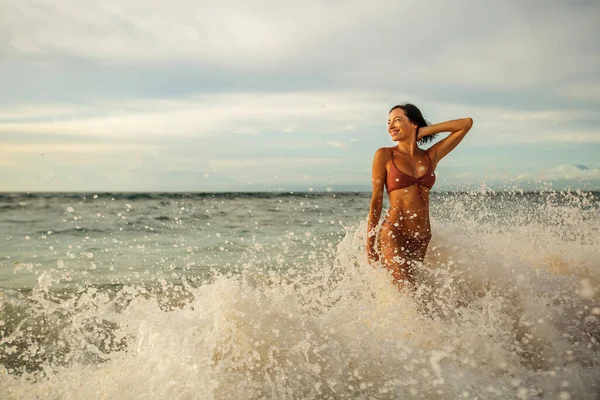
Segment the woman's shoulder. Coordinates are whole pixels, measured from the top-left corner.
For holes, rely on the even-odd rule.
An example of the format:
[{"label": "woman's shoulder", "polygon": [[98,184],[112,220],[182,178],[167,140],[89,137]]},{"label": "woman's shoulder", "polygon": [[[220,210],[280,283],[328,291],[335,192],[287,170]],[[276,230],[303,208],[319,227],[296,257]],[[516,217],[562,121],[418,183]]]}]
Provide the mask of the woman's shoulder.
[{"label": "woman's shoulder", "polygon": [[380,147],[382,148],[377,149],[375,153],[375,157],[383,157],[390,158],[392,154],[393,150],[394,147]]}]

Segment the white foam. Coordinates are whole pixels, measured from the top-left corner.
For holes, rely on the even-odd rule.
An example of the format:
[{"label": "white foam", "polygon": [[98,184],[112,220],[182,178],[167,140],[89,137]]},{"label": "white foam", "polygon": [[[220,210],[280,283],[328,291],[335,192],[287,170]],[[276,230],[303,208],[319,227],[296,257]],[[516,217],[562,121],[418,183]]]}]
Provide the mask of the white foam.
[{"label": "white foam", "polygon": [[[397,291],[386,271],[367,265],[364,244],[365,222],[349,229],[345,239],[334,248],[311,249],[301,270],[264,271],[247,258],[241,275],[218,275],[200,287],[174,286],[164,281],[161,290],[150,291],[136,286],[123,287],[115,298],[92,287],[61,301],[51,297],[52,276],[44,274],[31,298],[41,317],[68,311],[67,323],[57,334],[70,350],[63,356],[64,366],[50,360],[42,364],[45,376],[18,375],[5,370],[0,376],[0,392],[7,398],[100,398],[121,399],[144,398],[218,399],[241,398],[522,398],[594,398],[600,381],[598,286],[597,230],[588,227],[583,241],[556,236],[556,230],[531,223],[499,229],[469,221],[464,215],[452,223],[434,220],[434,236],[425,265],[419,270],[420,284],[415,294]],[[32,345],[24,352],[35,358],[44,343]],[[109,339],[113,344],[106,353],[99,344]],[[21,337],[29,335],[25,324],[18,329]],[[5,340],[4,347],[19,338],[15,335]]]}]

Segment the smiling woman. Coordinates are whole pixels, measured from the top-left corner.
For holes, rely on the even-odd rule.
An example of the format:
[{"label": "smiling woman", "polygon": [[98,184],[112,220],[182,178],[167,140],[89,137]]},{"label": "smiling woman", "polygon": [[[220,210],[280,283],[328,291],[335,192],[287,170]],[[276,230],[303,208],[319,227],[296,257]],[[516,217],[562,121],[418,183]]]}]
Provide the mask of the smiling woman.
[{"label": "smiling woman", "polygon": [[[400,287],[407,283],[412,285],[414,281],[414,266],[423,261],[431,236],[431,228],[429,216],[429,192],[435,182],[435,169],[439,161],[457,146],[472,126],[472,118],[467,118],[449,121],[429,126],[416,106],[410,104],[394,106],[389,112],[388,131],[397,146],[379,148],[375,154],[372,172],[372,182],[373,186],[368,225],[367,251],[370,262],[374,265],[381,258],[383,266],[391,270],[394,281]],[[382,208],[384,185],[387,189],[390,202],[390,207],[385,217],[377,238],[376,228],[379,223]],[[418,143],[425,143],[433,139],[436,133],[451,132],[450,135],[427,150],[418,147]]]}]

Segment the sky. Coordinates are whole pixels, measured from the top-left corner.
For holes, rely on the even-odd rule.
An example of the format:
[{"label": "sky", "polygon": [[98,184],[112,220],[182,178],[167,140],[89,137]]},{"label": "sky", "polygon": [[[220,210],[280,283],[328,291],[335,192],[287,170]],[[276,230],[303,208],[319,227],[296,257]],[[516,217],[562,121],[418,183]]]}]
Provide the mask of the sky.
[{"label": "sky", "polygon": [[544,187],[600,190],[600,14],[600,2],[594,1],[380,0],[317,1],[229,0],[117,1],[61,0],[0,0],[0,191],[100,192],[177,191],[370,191],[372,158],[377,148],[394,145],[387,132],[387,114],[392,105],[413,102],[431,123],[470,116],[475,124],[461,144],[438,164],[436,190],[450,190],[470,188],[527,189]]}]

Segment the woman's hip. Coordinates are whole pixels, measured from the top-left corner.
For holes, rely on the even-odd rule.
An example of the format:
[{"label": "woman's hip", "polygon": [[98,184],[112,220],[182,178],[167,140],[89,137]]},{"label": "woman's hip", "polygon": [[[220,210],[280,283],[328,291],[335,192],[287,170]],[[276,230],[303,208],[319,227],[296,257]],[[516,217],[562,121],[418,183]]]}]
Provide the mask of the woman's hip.
[{"label": "woman's hip", "polygon": [[384,222],[379,233],[379,247],[393,247],[399,252],[409,255],[414,255],[418,258],[422,258],[431,239],[431,232],[428,230],[413,230],[392,224],[388,220],[384,220]]}]

